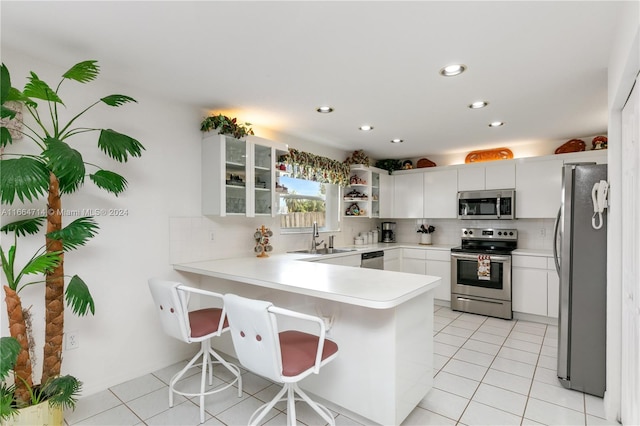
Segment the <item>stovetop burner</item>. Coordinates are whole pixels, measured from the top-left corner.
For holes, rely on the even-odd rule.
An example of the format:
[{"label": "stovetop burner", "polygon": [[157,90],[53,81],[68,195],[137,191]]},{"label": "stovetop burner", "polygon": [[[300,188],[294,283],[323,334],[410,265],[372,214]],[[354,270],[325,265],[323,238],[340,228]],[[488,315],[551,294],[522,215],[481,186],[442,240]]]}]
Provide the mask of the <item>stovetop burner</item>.
[{"label": "stovetop burner", "polygon": [[503,229],[463,228],[461,232],[461,246],[450,249],[453,252],[461,252],[485,254],[507,255],[517,248],[517,230],[513,229]]}]

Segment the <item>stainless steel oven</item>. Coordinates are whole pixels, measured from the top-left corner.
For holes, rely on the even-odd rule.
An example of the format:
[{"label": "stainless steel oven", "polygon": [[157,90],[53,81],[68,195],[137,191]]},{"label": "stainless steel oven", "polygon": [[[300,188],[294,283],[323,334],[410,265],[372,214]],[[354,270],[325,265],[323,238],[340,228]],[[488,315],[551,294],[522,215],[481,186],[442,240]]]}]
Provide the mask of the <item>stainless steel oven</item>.
[{"label": "stainless steel oven", "polygon": [[480,314],[508,319],[512,319],[511,291],[511,253],[517,246],[517,230],[511,229],[491,229],[463,228],[462,233],[462,245],[451,250],[451,308],[454,310]]}]

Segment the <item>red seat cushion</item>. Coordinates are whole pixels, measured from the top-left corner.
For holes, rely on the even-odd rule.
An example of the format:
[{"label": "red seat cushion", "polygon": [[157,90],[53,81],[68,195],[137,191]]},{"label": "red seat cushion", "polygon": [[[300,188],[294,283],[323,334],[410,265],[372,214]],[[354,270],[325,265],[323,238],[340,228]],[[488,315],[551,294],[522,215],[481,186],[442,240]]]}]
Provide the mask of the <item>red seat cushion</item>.
[{"label": "red seat cushion", "polygon": [[[213,333],[217,331],[222,313],[222,309],[218,308],[208,308],[189,312],[189,319],[191,330],[191,337],[201,337]],[[229,327],[227,318],[226,317],[224,323],[224,328]]]},{"label": "red seat cushion", "polygon": [[[319,337],[314,335],[298,331],[290,330],[279,333],[283,368],[283,376],[291,377],[296,376],[314,366],[318,345]],[[329,340],[325,340],[322,355],[322,361],[338,352],[338,348],[337,344]]]}]

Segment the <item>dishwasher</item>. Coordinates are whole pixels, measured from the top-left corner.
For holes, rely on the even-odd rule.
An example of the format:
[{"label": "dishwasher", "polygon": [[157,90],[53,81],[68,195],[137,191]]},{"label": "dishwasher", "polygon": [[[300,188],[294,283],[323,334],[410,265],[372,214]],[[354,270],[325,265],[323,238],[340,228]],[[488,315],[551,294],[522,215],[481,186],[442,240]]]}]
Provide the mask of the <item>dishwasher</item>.
[{"label": "dishwasher", "polygon": [[384,251],[380,250],[382,251],[377,251],[365,253],[362,253],[361,258],[361,268],[380,269],[380,270],[384,269]]}]

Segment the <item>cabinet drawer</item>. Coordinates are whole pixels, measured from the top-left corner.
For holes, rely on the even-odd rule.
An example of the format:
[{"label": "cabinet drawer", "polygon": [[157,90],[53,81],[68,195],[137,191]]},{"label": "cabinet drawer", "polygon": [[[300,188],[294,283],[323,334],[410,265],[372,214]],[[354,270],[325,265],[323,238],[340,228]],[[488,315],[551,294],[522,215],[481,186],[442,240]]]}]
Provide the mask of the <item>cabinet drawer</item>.
[{"label": "cabinet drawer", "polygon": [[403,258],[417,259],[426,260],[427,256],[427,250],[419,249],[414,249],[404,248],[402,254]]},{"label": "cabinet drawer", "polygon": [[533,268],[538,269],[547,269],[547,257],[534,256],[530,256],[512,255],[512,266],[515,267]]},{"label": "cabinet drawer", "polygon": [[450,251],[448,250],[437,250],[427,249],[426,252],[426,259],[429,260],[434,260],[450,262],[451,258]]}]

